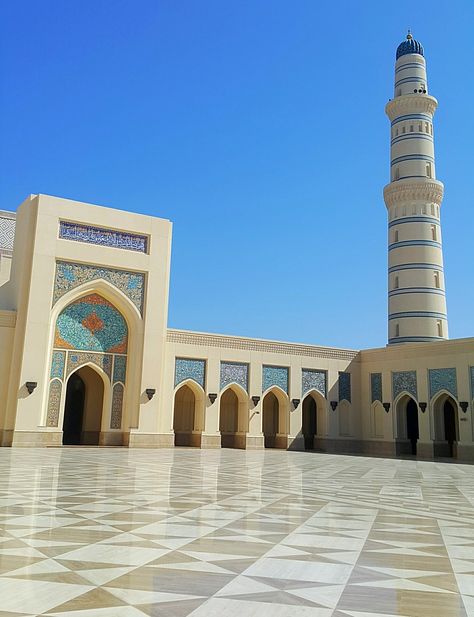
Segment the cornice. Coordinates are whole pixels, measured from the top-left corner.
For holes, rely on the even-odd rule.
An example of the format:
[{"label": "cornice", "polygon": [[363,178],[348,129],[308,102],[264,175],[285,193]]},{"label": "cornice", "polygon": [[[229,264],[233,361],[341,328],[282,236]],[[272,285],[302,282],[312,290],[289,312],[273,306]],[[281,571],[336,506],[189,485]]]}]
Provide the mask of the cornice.
[{"label": "cornice", "polygon": [[14,311],[0,310],[0,327],[5,327],[14,328],[16,324],[16,312]]},{"label": "cornice", "polygon": [[317,346],[260,339],[255,339],[224,335],[169,329],[167,332],[167,342],[208,347],[218,347],[222,348],[282,354],[351,361],[357,358],[359,352],[354,350],[341,349]]},{"label": "cornice", "polygon": [[418,201],[440,205],[442,201],[444,192],[444,186],[441,182],[431,179],[417,179],[413,180],[401,180],[390,183],[384,187],[384,198],[387,209],[394,205],[404,204],[409,202]]},{"label": "cornice", "polygon": [[402,115],[410,113],[422,112],[431,114],[432,116],[434,114],[438,105],[437,99],[429,95],[417,94],[411,95],[403,95],[390,100],[385,107],[385,111],[391,121]]}]

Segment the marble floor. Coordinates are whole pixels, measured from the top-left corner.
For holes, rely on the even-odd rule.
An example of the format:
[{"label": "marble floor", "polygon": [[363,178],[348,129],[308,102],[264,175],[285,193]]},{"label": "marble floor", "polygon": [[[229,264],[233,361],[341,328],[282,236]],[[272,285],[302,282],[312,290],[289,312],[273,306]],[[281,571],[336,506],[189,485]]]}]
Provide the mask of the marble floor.
[{"label": "marble floor", "polygon": [[390,617],[474,617],[474,466],[454,464],[277,451],[197,450],[139,450],[94,448],[2,449],[0,456],[0,617],[48,615],[58,617]]}]

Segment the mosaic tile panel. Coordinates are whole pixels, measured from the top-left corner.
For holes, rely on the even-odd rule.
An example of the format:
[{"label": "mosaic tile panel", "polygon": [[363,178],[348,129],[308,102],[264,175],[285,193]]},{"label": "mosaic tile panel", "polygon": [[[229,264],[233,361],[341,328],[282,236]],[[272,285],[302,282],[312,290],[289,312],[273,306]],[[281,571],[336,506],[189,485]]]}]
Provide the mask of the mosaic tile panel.
[{"label": "mosaic tile panel", "polygon": [[60,221],[59,234],[59,238],[74,241],[116,248],[146,253],[148,249],[148,236],[104,228],[65,221]]},{"label": "mosaic tile panel", "polygon": [[265,366],[265,364],[262,368],[262,392],[273,386],[277,386],[281,388],[284,392],[288,393],[289,377],[289,370],[287,367]]},{"label": "mosaic tile panel", "polygon": [[126,375],[126,364],[127,360],[126,356],[120,356],[116,355],[114,359],[113,382],[120,382],[125,383]]},{"label": "mosaic tile panel", "polygon": [[382,374],[380,373],[372,373],[371,376],[371,402],[379,401],[382,402]]},{"label": "mosaic tile panel", "polygon": [[68,355],[66,376],[84,364],[89,363],[95,364],[105,372],[110,380],[112,368],[112,360],[113,356],[109,354],[104,354],[89,352],[69,352]]},{"label": "mosaic tile panel", "polygon": [[53,299],[53,305],[63,296],[71,290],[87,282],[95,280],[102,279],[113,285],[125,294],[141,313],[143,313],[143,301],[145,285],[145,274],[127,271],[71,262],[58,261],[56,265],[55,281]]},{"label": "mosaic tile panel", "polygon": [[302,369],[302,397],[308,392],[313,389],[319,392],[326,398],[327,394],[327,375],[326,371],[321,370],[307,369]]},{"label": "mosaic tile panel", "polygon": [[111,418],[110,429],[120,429],[122,424],[122,411],[123,405],[124,389],[122,384],[116,384],[113,388],[112,401],[111,414]]},{"label": "mosaic tile panel", "polygon": [[351,374],[347,372],[339,372],[338,389],[339,401],[346,400],[350,403],[351,401]]},{"label": "mosaic tile panel", "polygon": [[470,367],[470,376],[471,394],[471,399],[474,399],[474,367]]},{"label": "mosaic tile panel", "polygon": [[59,379],[55,379],[50,382],[49,388],[48,401],[48,408],[46,426],[51,427],[57,427],[59,421],[60,405],[61,399],[62,383]]},{"label": "mosaic tile panel", "polygon": [[119,311],[109,302],[97,294],[90,294],[72,303],[65,308],[58,317],[56,325],[54,347],[88,351],[126,353],[127,349],[128,329],[125,320]]},{"label": "mosaic tile panel", "polygon": [[393,401],[401,392],[405,391],[411,394],[417,401],[417,380],[416,371],[403,371],[399,372],[392,372],[392,387]]},{"label": "mosaic tile panel", "polygon": [[0,250],[11,251],[13,250],[14,239],[15,231],[16,219],[3,216],[0,215]]},{"label": "mosaic tile panel", "polygon": [[55,378],[64,379],[64,368],[65,364],[66,352],[62,351],[53,351],[51,367],[50,376],[51,379]]},{"label": "mosaic tile panel", "polygon": [[457,385],[456,368],[443,368],[441,369],[429,369],[429,377],[430,399],[441,390],[446,390],[452,394],[453,396],[457,398]]},{"label": "mosaic tile panel", "polygon": [[192,379],[204,389],[205,389],[205,379],[206,361],[201,359],[176,358],[175,363],[175,386],[188,379]]},{"label": "mosaic tile panel", "polygon": [[231,362],[221,362],[220,369],[220,388],[222,389],[231,383],[237,383],[248,392],[248,364]]}]

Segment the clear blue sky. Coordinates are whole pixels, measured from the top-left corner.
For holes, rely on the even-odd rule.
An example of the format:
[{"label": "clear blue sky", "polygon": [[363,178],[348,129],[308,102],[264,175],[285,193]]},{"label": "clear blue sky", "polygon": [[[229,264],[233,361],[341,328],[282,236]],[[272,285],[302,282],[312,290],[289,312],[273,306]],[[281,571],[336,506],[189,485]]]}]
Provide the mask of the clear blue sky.
[{"label": "clear blue sky", "polygon": [[389,170],[389,125],[383,107],[392,94],[395,51],[409,27],[426,48],[430,91],[441,102],[435,120],[437,174],[447,187],[442,212],[451,339],[473,335],[474,129],[473,113],[474,7],[472,0],[428,3],[416,2],[317,2],[313,0],[80,0],[3,2],[0,29],[1,62],[0,145],[0,209],[14,210],[27,194],[40,192],[165,217],[174,222],[169,325],[175,327],[357,348],[386,344],[386,213],[381,192]]}]

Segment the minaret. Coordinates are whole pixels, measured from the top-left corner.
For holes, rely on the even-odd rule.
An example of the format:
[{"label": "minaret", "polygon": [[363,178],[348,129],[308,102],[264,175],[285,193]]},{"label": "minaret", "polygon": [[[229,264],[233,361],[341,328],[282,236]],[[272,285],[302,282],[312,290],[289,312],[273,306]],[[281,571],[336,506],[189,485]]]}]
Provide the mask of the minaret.
[{"label": "minaret", "polygon": [[391,122],[391,181],[384,189],[384,198],[388,212],[388,343],[426,342],[448,338],[448,331],[440,220],[440,209],[444,188],[442,183],[436,180],[433,131],[433,116],[437,107],[437,100],[429,95],[423,46],[409,34],[398,47],[396,53],[394,98],[387,103],[385,110]]}]

